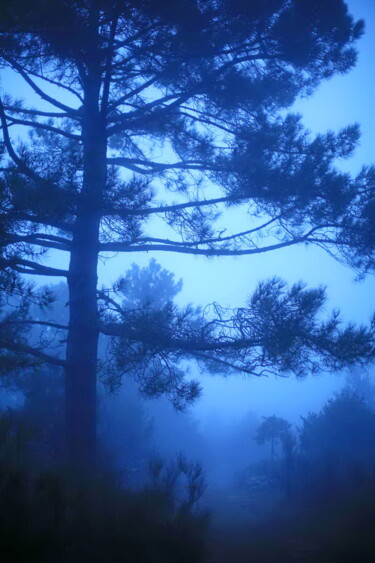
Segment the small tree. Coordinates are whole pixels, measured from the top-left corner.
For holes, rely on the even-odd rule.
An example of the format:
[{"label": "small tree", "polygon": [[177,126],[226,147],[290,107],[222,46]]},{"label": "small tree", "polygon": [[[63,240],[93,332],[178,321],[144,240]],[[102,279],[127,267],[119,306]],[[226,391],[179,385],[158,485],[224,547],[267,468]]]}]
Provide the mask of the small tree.
[{"label": "small tree", "polygon": [[[64,369],[66,386],[66,435],[68,459],[86,468],[95,464],[97,355],[99,333],[113,338],[114,364],[119,374],[131,371],[173,384],[175,402],[181,405],[198,397],[198,384],[184,381],[180,362],[193,359],[206,367],[258,375],[271,372],[301,374],[320,369],[335,369],[374,358],[373,331],[351,326],[340,330],[337,315],[323,323],[317,316],[324,302],[324,290],[307,291],[299,284],[288,291],[279,279],[261,284],[245,308],[227,312],[216,306],[200,316],[190,308],[181,312],[169,305],[156,312],[146,307],[128,312],[121,304],[121,295],[98,290],[97,267],[99,254],[160,251],[208,256],[253,255],[304,243],[319,244],[365,273],[373,267],[374,230],[373,169],[364,168],[355,179],[335,169],[336,159],[350,156],[359,138],[356,125],[313,138],[304,130],[299,116],[285,113],[298,96],[307,94],[324,79],[349,70],[355,63],[354,43],[363,32],[363,21],[354,22],[343,1],[275,0],[268,2],[178,0],[162,2],[131,0],[36,0],[3,0],[1,9],[0,55],[3,66],[16,73],[39,100],[36,108],[6,94],[0,103],[0,117],[5,155],[0,191],[2,206],[0,217],[1,268],[7,277],[15,273],[66,277],[69,289],[69,324],[57,327],[66,332],[66,358],[56,357],[9,335],[9,318],[0,342],[3,351],[52,363]],[[249,224],[238,233],[217,218],[235,206],[246,210]],[[69,255],[67,271],[45,261],[49,248]],[[17,146],[12,132],[22,127],[31,133]],[[161,217],[168,234],[151,230]]]},{"label": "small tree", "polygon": [[273,415],[269,417],[262,417],[265,419],[263,421],[257,429],[255,437],[256,442],[260,445],[270,442],[271,446],[271,460],[274,461],[275,457],[275,447],[278,443],[282,445],[284,440],[289,433],[290,425],[285,419]]}]

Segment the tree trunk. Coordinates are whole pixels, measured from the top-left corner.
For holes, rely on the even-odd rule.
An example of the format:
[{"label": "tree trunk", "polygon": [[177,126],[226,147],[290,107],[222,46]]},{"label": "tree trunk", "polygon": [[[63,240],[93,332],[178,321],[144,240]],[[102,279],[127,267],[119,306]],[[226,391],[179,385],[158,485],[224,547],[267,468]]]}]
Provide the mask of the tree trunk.
[{"label": "tree trunk", "polygon": [[70,318],[67,345],[65,388],[66,396],[66,445],[67,461],[76,469],[86,471],[95,467],[96,461],[96,382],[98,334],[97,301],[97,267],[101,201],[106,182],[106,144],[105,125],[99,110],[99,100],[100,78],[94,72],[86,78],[82,125],[83,149],[83,184],[79,199],[70,260],[68,284],[69,290]]}]

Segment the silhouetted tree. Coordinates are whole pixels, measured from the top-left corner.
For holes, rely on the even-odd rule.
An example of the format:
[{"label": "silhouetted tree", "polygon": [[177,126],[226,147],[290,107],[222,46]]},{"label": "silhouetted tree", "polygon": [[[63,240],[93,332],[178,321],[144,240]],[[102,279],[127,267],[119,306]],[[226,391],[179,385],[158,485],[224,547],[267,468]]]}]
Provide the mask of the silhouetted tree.
[{"label": "silhouetted tree", "polygon": [[[113,365],[119,374],[131,371],[169,389],[177,406],[194,399],[199,391],[197,383],[184,381],[181,360],[194,359],[206,366],[260,375],[269,371],[301,374],[323,368],[334,369],[374,357],[373,332],[364,328],[339,329],[337,315],[322,323],[317,316],[325,299],[323,290],[308,291],[298,284],[288,291],[279,279],[260,285],[245,308],[227,312],[216,306],[201,314],[191,308],[181,311],[169,304],[158,310],[143,307],[130,311],[123,307],[120,294],[97,289],[97,265],[99,254],[110,252],[162,251],[209,256],[259,254],[302,243],[318,244],[365,272],[373,267],[374,230],[373,169],[364,168],[356,179],[333,168],[335,160],[351,155],[359,137],[356,125],[312,138],[302,127],[300,116],[284,113],[299,95],[310,93],[321,80],[350,69],[356,60],[353,44],[363,31],[363,21],[354,22],[342,0],[315,3],[311,0],[231,1],[68,0],[3,0],[1,8],[0,53],[3,66],[15,72],[38,99],[37,108],[6,94],[0,104],[0,117],[6,155],[0,187],[2,204],[0,219],[1,265],[3,272],[66,277],[69,288],[69,326],[51,323],[51,327],[67,331],[66,359],[47,354],[39,347],[22,347],[25,355],[64,367],[66,386],[66,429],[69,460],[86,467],[94,464],[96,435],[97,340],[101,332],[112,338]],[[217,217],[228,209],[243,206],[249,224],[240,232],[234,232]],[[49,248],[69,254],[69,270],[45,263]],[[168,228],[165,235],[148,231],[160,217]],[[29,130],[31,135],[16,146],[12,131]],[[2,349],[17,351],[13,338],[1,338]]]},{"label": "silhouetted tree", "polygon": [[292,432],[290,428],[289,428],[281,435],[280,439],[283,456],[283,470],[281,475],[287,496],[291,497],[293,489],[293,483],[295,464],[296,459],[297,441],[296,437]]},{"label": "silhouetted tree", "polygon": [[346,390],[327,402],[319,413],[310,413],[303,421],[303,425],[300,434],[301,451],[311,460],[331,460],[338,464],[347,464],[353,462],[372,464],[375,459],[374,439],[375,435],[375,413],[366,404],[363,399]]},{"label": "silhouetted tree", "polygon": [[371,373],[364,368],[354,368],[349,371],[346,376],[346,383],[344,389],[347,393],[354,395],[363,400],[368,407],[375,411],[375,386],[372,382]]},{"label": "silhouetted tree", "polygon": [[257,429],[254,440],[260,445],[270,442],[271,446],[271,460],[274,460],[275,456],[275,447],[278,443],[282,444],[286,434],[289,432],[290,427],[290,423],[284,419],[274,415],[267,417],[263,417],[264,419]]}]

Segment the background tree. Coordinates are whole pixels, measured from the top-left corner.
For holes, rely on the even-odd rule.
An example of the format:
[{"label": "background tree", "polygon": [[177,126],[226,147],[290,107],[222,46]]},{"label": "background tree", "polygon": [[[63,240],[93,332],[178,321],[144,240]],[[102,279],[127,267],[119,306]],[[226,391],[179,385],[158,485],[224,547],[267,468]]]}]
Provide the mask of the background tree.
[{"label": "background tree", "polygon": [[[97,352],[99,332],[112,337],[113,366],[119,374],[131,371],[163,383],[177,406],[198,396],[198,384],[184,381],[181,360],[194,359],[206,366],[260,375],[270,371],[301,374],[322,369],[335,369],[374,357],[372,329],[348,327],[340,330],[337,315],[322,323],[317,316],[324,302],[324,290],[308,291],[298,284],[288,291],[279,279],[261,284],[245,308],[227,312],[216,306],[200,314],[191,308],[181,312],[169,304],[157,311],[146,307],[130,311],[121,304],[121,292],[98,291],[97,268],[99,253],[116,252],[164,251],[209,256],[258,254],[301,243],[318,244],[363,272],[373,269],[374,227],[373,168],[364,168],[355,179],[336,170],[333,162],[351,155],[359,137],[357,126],[312,138],[302,127],[300,116],[284,113],[297,97],[309,93],[321,80],[350,69],[355,63],[354,43],[363,32],[363,22],[354,22],[342,0],[319,3],[309,0],[260,2],[179,0],[171,2],[89,0],[38,2],[15,0],[2,2],[0,45],[1,64],[17,73],[39,99],[35,108],[7,94],[0,103],[0,118],[6,154],[1,185],[1,264],[3,272],[66,277],[69,289],[69,325],[56,327],[67,331],[66,359],[48,356],[36,347],[24,351],[26,355],[64,366],[66,386],[66,433],[69,458],[86,467],[95,463]],[[250,224],[241,232],[232,231],[220,215],[233,206],[244,206]],[[49,248],[70,254],[68,271],[44,262]],[[22,127],[32,132],[29,138],[16,146],[11,132]],[[165,235],[157,227],[157,217],[166,225]],[[5,339],[2,348],[9,349],[12,343]]]},{"label": "background tree", "polygon": [[375,410],[375,387],[372,380],[372,374],[368,369],[355,368],[349,370],[346,376],[346,383],[344,389],[349,395],[353,395],[363,400],[364,402],[370,409]]},{"label": "background tree", "polygon": [[284,439],[287,444],[286,434],[288,434],[290,427],[290,423],[284,419],[274,415],[269,417],[264,417],[263,421],[257,429],[254,439],[260,446],[270,441],[271,449],[271,460],[275,460],[275,447],[278,443],[282,444]]},{"label": "background tree", "polygon": [[311,413],[304,419],[300,435],[301,449],[310,460],[332,460],[338,465],[356,462],[371,465],[375,458],[374,439],[375,433],[375,412],[365,403],[364,399],[345,389],[342,393],[327,402],[319,413]]}]

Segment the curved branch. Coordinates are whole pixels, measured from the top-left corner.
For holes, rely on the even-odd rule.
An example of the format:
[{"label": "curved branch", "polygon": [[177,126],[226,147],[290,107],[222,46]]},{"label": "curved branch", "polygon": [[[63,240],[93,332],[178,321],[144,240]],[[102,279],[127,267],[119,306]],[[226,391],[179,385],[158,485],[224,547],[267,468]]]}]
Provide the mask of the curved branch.
[{"label": "curved branch", "polygon": [[207,199],[209,200],[200,200],[178,204],[166,205],[155,207],[137,209],[117,208],[104,208],[102,214],[103,216],[110,215],[115,215],[121,218],[123,217],[136,216],[144,216],[157,213],[168,213],[190,208],[195,208],[223,203],[238,202],[245,200],[246,198],[242,197],[238,197],[226,196],[226,197]]},{"label": "curved branch", "polygon": [[11,244],[22,243],[22,242],[47,248],[52,248],[63,251],[70,251],[71,245],[71,240],[60,237],[51,235],[45,235],[42,233],[34,233],[36,234],[22,236],[20,235],[11,235],[9,242],[5,241],[5,246]]},{"label": "curved branch", "polygon": [[28,70],[27,72],[31,75],[44,81],[57,87],[65,90],[73,95],[83,104],[84,100],[82,96],[75,90],[71,87],[56,81],[41,74]]},{"label": "curved branch", "polygon": [[30,121],[14,118],[11,116],[5,116],[7,120],[10,120],[12,124],[18,125],[27,126],[52,132],[73,140],[81,140],[81,135],[79,135],[65,131],[62,129],[49,125],[45,123],[41,123],[36,121]]},{"label": "curved branch", "polygon": [[12,258],[10,259],[1,259],[0,264],[2,268],[7,267],[24,274],[39,275],[49,276],[64,277],[68,277],[69,273],[67,270],[59,269],[46,266],[37,263],[30,260],[19,258]]},{"label": "curved branch", "polygon": [[62,118],[68,118],[78,120],[80,120],[80,117],[76,116],[74,118],[70,116],[65,112],[48,112],[40,111],[35,109],[27,108],[28,109],[23,108],[19,108],[15,106],[4,104],[4,109],[13,113],[22,114],[33,116],[41,117]]},{"label": "curved branch", "polygon": [[309,242],[308,237],[303,236],[291,240],[263,247],[248,248],[242,249],[206,249],[192,248],[186,245],[181,246],[178,244],[145,244],[137,246],[130,246],[129,243],[116,242],[100,243],[100,250],[106,252],[139,252],[164,251],[195,255],[212,256],[235,256],[259,254],[288,247],[305,242]]},{"label": "curved branch", "polygon": [[22,77],[25,81],[34,91],[37,94],[44,100],[67,113],[69,115],[75,116],[78,114],[78,110],[64,104],[53,98],[47,94],[40,88],[37,85],[28,75],[26,71],[13,59],[9,57],[3,56],[4,60],[6,60]]},{"label": "curved branch", "polygon": [[[176,241],[168,239],[157,238],[149,237],[145,237],[134,240],[131,244],[144,243],[159,243],[169,245],[175,245],[188,247],[199,246],[207,244],[227,242],[227,241],[242,238],[259,231],[263,229],[280,219],[281,215],[280,215],[260,225],[251,229],[226,236],[220,236],[213,238],[208,239],[204,239],[197,241],[188,242],[182,241]],[[308,239],[312,242],[316,242],[312,239]]]},{"label": "curved branch", "polygon": [[17,154],[13,147],[10,137],[8,129],[7,117],[5,113],[3,104],[0,98],[0,116],[1,128],[3,132],[4,143],[10,157],[17,166],[20,171],[35,181],[39,183],[40,182],[46,184],[48,182],[33,171]]},{"label": "curved branch", "polygon": [[[237,371],[241,373],[244,373],[258,377],[262,376],[263,374],[254,370],[241,365],[241,366],[238,365],[229,361],[224,360],[220,358],[203,353],[194,353],[194,358],[198,358],[200,360],[212,362],[229,368]],[[275,374],[277,373],[273,372]]]},{"label": "curved branch", "polygon": [[106,159],[108,165],[121,166],[142,174],[151,174],[157,171],[173,170],[174,169],[191,170],[218,171],[223,170],[219,167],[211,164],[205,161],[180,161],[173,163],[160,163],[148,160],[123,157],[110,157]]},{"label": "curved branch", "polygon": [[[45,217],[29,215],[28,213],[22,212],[22,213],[17,211],[14,215],[14,219],[16,220],[29,222],[38,225],[49,226],[68,233],[72,232],[74,227],[73,223],[69,223],[52,219]],[[48,235],[42,235],[46,237]]]}]

